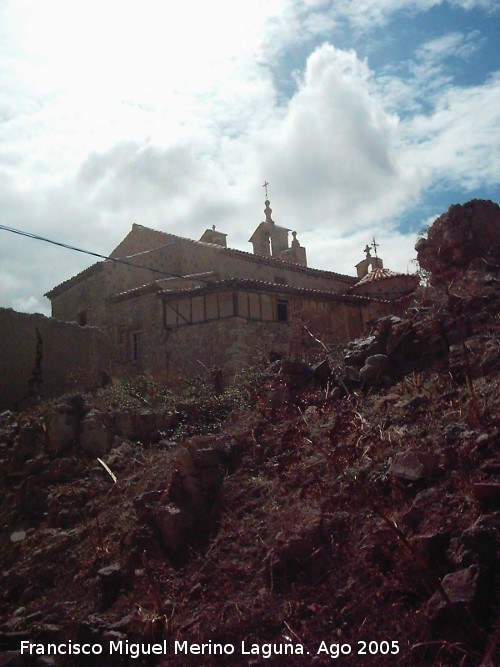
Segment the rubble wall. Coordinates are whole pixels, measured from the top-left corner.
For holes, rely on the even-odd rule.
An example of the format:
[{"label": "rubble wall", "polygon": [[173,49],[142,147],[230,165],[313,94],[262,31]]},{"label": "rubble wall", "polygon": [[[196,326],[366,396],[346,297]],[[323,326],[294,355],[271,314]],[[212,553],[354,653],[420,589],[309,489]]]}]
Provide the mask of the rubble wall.
[{"label": "rubble wall", "polygon": [[63,322],[37,314],[27,314],[1,308],[0,313],[0,409],[16,409],[28,404],[30,400],[40,397],[47,398],[56,396],[68,391],[77,389],[101,382],[103,372],[111,372],[113,362],[113,350],[107,338],[99,329],[92,327],[81,327],[72,323]]}]

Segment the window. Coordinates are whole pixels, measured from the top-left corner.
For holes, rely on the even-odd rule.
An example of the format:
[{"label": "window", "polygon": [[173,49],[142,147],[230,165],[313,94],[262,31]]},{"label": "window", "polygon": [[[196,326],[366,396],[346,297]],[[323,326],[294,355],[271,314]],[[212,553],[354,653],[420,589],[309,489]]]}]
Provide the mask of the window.
[{"label": "window", "polygon": [[278,299],[277,302],[277,317],[278,321],[287,321],[288,319],[288,301],[286,300]]},{"label": "window", "polygon": [[133,361],[136,362],[141,360],[142,356],[142,332],[137,332],[133,334],[133,350],[132,348],[133,356]]},{"label": "window", "polygon": [[81,311],[78,315],[78,324],[81,326],[86,326],[87,324],[87,312],[85,311]]}]

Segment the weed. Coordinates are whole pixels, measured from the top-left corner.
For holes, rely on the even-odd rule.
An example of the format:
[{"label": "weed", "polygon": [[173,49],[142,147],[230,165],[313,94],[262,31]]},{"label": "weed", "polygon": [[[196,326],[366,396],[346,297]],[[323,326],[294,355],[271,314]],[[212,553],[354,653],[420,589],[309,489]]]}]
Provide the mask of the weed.
[{"label": "weed", "polygon": [[146,407],[167,409],[172,404],[173,398],[173,393],[161,383],[155,380],[150,375],[142,375],[134,378],[130,378],[126,380],[118,380],[112,385],[108,387],[100,389],[96,392],[94,402],[105,408],[118,409],[143,409]]}]

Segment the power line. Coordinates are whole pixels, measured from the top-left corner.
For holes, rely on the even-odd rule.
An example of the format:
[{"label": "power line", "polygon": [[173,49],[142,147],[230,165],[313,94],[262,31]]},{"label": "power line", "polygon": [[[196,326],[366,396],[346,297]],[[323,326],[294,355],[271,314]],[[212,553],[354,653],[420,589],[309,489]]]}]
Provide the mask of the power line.
[{"label": "power line", "polygon": [[[160,274],[165,276],[203,283],[210,283],[211,281],[198,278],[188,277],[158,269],[153,267],[145,266],[131,262],[125,259],[112,257],[80,248],[61,242],[57,241],[29,232],[2,225],[0,225],[0,230],[7,231],[22,236],[36,240],[42,241],[57,246],[106,260],[127,265],[134,268],[138,268],[150,271],[154,273]],[[151,251],[145,251],[145,253],[136,253],[136,255],[144,254]],[[157,250],[160,248],[156,248],[152,250]]]}]

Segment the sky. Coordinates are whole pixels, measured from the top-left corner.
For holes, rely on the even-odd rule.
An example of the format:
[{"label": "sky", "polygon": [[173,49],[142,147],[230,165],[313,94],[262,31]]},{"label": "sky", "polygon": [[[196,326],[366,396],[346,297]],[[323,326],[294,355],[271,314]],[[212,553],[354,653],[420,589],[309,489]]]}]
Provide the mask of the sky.
[{"label": "sky", "polygon": [[[264,217],[264,180],[269,182],[268,193],[275,222],[297,232],[300,243],[306,247],[309,266],[355,275],[354,265],[364,258],[363,249],[375,237],[386,267],[403,272],[416,270],[414,244],[420,232],[453,204],[476,198],[500,202],[500,5],[497,0],[230,0],[165,2],[154,0],[0,0],[0,224],[108,255],[135,223],[198,240],[211,225],[228,235],[228,246],[251,251],[248,239]],[[45,292],[93,263],[96,258],[0,230],[0,307],[51,314]]]}]

